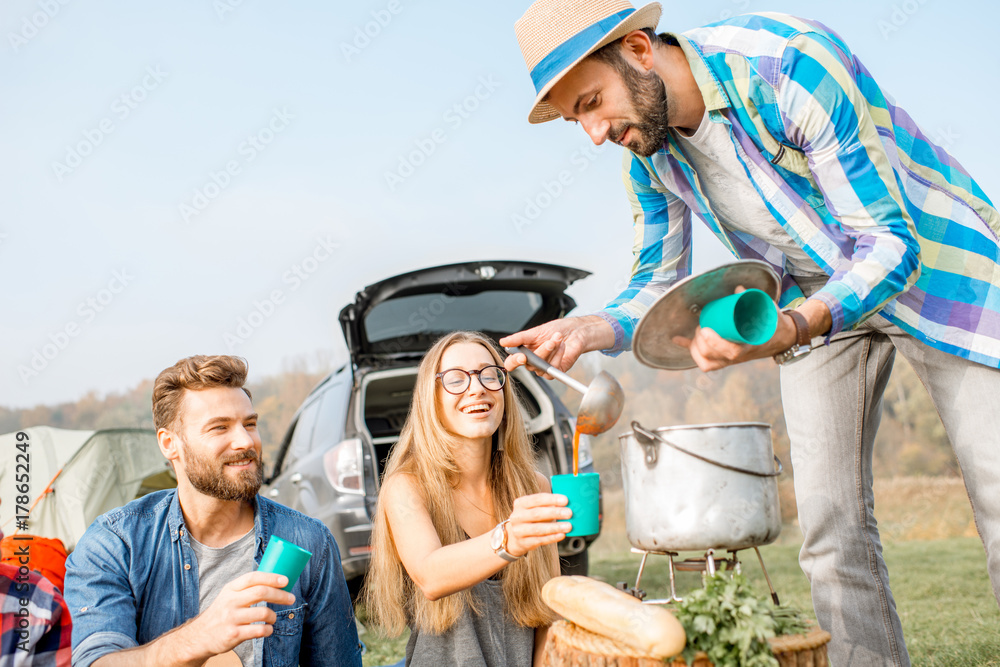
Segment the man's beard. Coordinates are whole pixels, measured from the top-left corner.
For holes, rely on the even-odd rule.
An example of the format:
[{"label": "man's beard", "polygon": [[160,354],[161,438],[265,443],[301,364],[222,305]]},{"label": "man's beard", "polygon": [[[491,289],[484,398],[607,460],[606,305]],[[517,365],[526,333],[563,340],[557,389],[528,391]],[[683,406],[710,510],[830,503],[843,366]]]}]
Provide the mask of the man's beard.
[{"label": "man's beard", "polygon": [[[194,488],[205,495],[226,501],[253,502],[263,482],[263,464],[260,456],[252,449],[238,454],[234,454],[220,460],[201,457],[195,454],[185,444],[186,461],[185,472],[189,481]],[[229,478],[225,472],[225,464],[248,460],[255,462],[253,468],[241,470],[235,480]]]},{"label": "man's beard", "polygon": [[611,137],[619,138],[628,126],[632,131],[629,143],[623,147],[643,157],[649,157],[661,149],[669,134],[669,111],[665,84],[653,69],[642,74],[626,62],[625,67],[617,68],[622,77],[628,91],[631,104],[639,120],[633,124],[622,124],[611,128]]}]

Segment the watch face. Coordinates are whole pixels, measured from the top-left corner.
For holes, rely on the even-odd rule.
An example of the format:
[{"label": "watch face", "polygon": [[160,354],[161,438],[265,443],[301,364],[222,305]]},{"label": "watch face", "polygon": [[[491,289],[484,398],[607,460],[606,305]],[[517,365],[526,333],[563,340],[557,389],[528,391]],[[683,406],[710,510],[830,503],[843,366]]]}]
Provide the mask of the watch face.
[{"label": "watch face", "polygon": [[490,534],[490,546],[495,551],[501,548],[503,544],[503,529],[502,525],[498,525]]},{"label": "watch face", "polygon": [[789,350],[774,356],[775,362],[779,365],[784,365],[792,363],[801,359],[808,355],[811,350],[811,345],[808,344],[804,345],[793,345]]}]

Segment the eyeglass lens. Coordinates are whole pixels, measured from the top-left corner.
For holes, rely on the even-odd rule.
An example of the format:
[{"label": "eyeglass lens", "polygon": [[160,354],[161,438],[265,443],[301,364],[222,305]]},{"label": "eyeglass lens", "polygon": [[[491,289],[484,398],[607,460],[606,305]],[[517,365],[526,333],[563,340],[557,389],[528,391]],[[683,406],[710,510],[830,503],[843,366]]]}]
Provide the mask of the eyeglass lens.
[{"label": "eyeglass lens", "polygon": [[505,372],[502,368],[495,366],[489,366],[478,371],[467,371],[460,369],[449,369],[441,374],[442,383],[445,389],[451,393],[461,393],[468,389],[471,382],[471,375],[476,375],[484,388],[491,391],[497,391],[503,388],[505,380]]}]

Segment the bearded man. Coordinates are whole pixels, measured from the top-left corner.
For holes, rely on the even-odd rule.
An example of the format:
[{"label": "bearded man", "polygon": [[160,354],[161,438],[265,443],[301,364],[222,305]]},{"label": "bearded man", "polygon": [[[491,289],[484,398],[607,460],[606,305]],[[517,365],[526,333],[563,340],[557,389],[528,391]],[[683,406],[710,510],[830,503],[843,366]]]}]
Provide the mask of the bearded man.
[{"label": "bearded man", "polygon": [[[90,526],[67,561],[66,598],[73,620],[73,666],[177,665],[233,664],[273,666],[286,665],[361,666],[361,648],[337,545],[325,524],[257,495],[263,480],[262,446],[250,393],[244,386],[248,369],[242,358],[228,356],[192,356],[161,372],[153,385],[152,408],[159,446],[176,473],[178,488],[149,494],[101,516]],[[255,571],[272,534],[303,548],[313,554],[298,580],[286,593],[287,577]]]},{"label": "bearded man", "polygon": [[[896,352],[905,356],[928,390],[955,450],[985,548],[994,594],[1000,602],[1000,435],[995,423],[1000,403],[1000,215],[972,177],[898,106],[838,35],[816,21],[775,13],[745,14],[681,34],[655,32],[662,8],[654,2],[637,9],[624,0],[537,0],[514,27],[536,93],[528,121],[538,123],[558,118],[578,123],[597,145],[609,140],[624,147],[623,177],[634,220],[634,255],[629,286],[596,314],[560,319],[501,339],[503,347],[525,346],[564,371],[584,352],[599,350],[612,355],[629,348],[637,321],[665,289],[691,273],[691,218],[699,217],[736,257],[764,261],[782,278],[777,333],[763,345],[729,343],[708,327],[671,342],[688,347],[697,366],[706,371],[769,356],[779,364],[783,407],[790,440],[799,523],[804,539],[799,562],[810,580],[819,625],[833,634],[830,653],[832,665],[910,665],[874,515],[872,459],[884,391]],[[527,360],[514,353],[505,362],[509,371]]]}]

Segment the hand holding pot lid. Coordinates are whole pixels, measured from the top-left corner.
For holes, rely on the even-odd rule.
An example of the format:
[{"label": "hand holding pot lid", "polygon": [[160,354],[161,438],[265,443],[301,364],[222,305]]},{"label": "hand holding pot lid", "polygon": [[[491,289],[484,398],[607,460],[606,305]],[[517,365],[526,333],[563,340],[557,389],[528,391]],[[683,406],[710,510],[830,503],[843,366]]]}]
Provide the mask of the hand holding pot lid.
[{"label": "hand holding pot lid", "polygon": [[761,290],[774,302],[780,296],[780,279],[767,263],[757,260],[741,260],[679,281],[658,298],[637,324],[632,343],[634,355],[642,363],[650,367],[674,370],[693,368],[696,364],[688,347],[675,342],[674,338],[693,339],[700,323],[700,315],[706,304],[734,294],[739,287]]}]

